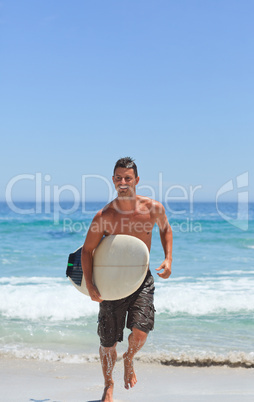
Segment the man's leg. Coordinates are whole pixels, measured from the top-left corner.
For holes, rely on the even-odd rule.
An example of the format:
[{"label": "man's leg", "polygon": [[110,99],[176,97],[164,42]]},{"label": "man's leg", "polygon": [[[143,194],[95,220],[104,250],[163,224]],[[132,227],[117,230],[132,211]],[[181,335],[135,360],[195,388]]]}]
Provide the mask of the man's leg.
[{"label": "man's leg", "polygon": [[106,347],[100,346],[100,357],[102,368],[105,384],[104,392],[102,397],[102,401],[112,402],[113,400],[113,388],[114,384],[112,376],[113,369],[116,361],[117,357],[116,347],[117,343],[112,347]]},{"label": "man's leg", "polygon": [[129,343],[127,352],[123,354],[124,362],[124,378],[125,388],[127,389],[132,388],[136,384],[137,380],[133,366],[133,358],[136,353],[140,350],[145,343],[147,338],[147,334],[144,332],[134,327],[133,326],[132,332],[129,336],[128,341]]}]

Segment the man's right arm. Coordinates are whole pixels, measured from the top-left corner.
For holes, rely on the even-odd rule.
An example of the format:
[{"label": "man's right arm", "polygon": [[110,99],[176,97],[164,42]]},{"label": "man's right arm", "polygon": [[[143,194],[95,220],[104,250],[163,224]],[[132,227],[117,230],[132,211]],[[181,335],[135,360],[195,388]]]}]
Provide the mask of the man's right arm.
[{"label": "man's right arm", "polygon": [[81,261],[82,268],[84,275],[86,283],[87,288],[90,296],[93,301],[101,302],[103,301],[100,297],[100,293],[96,287],[93,283],[93,253],[95,249],[98,245],[104,233],[101,214],[101,211],[99,211],[94,218],[89,229],[87,234],[86,239],[82,248]]}]

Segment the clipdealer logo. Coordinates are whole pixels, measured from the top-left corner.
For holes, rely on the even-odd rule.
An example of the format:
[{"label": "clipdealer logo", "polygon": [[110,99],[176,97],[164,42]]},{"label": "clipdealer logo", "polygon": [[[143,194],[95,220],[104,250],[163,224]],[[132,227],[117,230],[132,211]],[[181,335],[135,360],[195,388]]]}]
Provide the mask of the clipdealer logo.
[{"label": "clipdealer logo", "polygon": [[[87,209],[87,185],[89,181],[98,186],[98,179],[107,191],[107,203],[114,199],[117,195],[111,181],[107,178],[103,176],[94,174],[84,175],[81,176],[81,190],[70,184],[66,184],[61,186],[50,184],[52,177],[48,174],[36,173],[34,174],[21,174],[13,177],[6,186],[5,197],[8,206],[15,213],[24,215],[29,214],[53,214],[54,224],[59,224],[60,216],[65,216],[73,214],[80,209],[83,214],[94,215],[96,211]],[[189,212],[191,218],[177,222],[172,222],[174,231],[178,231],[183,232],[188,231],[195,232],[202,231],[201,224],[192,219],[194,208],[196,192],[203,189],[202,185],[193,186],[191,185],[187,188],[181,185],[172,185],[166,189],[163,188],[163,179],[162,172],[159,173],[157,186],[145,185],[138,186],[138,191],[145,190],[148,197],[159,200],[164,205],[167,212],[171,215],[183,215]],[[249,178],[248,172],[245,172],[228,181],[220,187],[216,194],[216,208],[218,213],[225,221],[241,230],[248,231],[248,226]],[[33,186],[33,198],[35,202],[34,206],[29,208],[14,202],[13,195],[16,185],[26,187],[28,183]],[[237,214],[235,218],[223,211],[221,200],[226,195],[231,193],[231,197],[237,193]],[[66,193],[71,194],[72,201],[64,204],[60,201]],[[68,218],[64,218],[65,229],[72,230],[72,220]],[[73,230],[80,231],[88,229],[76,224]],[[179,201],[183,203],[181,208],[174,209],[175,203]],[[188,211],[185,209],[188,204]]]},{"label": "clipdealer logo", "polygon": [[[97,211],[87,209],[87,202],[89,198],[89,184],[101,188],[106,189],[105,205],[117,197],[117,193],[111,181],[106,177],[94,174],[84,175],[81,176],[81,187],[78,188],[70,184],[66,184],[61,186],[50,184],[52,177],[48,174],[44,175],[38,172],[34,174],[21,174],[13,177],[6,186],[5,197],[8,207],[15,213],[24,215],[45,213],[53,215],[54,224],[58,224],[63,217],[63,230],[73,232],[87,232],[87,226],[82,222],[73,221],[69,216],[79,210],[83,214],[93,216]],[[200,185],[187,187],[182,185],[174,184],[165,189],[163,186],[163,175],[160,171],[158,175],[158,181],[153,185],[145,184],[137,186],[137,191],[145,192],[148,197],[159,200],[165,207],[168,214],[178,216],[188,213],[193,214],[196,192],[203,187]],[[176,232],[202,231],[201,224],[195,221],[191,218],[186,218],[179,221],[172,222],[172,229]],[[13,196],[18,187],[26,189],[28,185],[32,191],[34,204],[21,204],[15,201]],[[71,201],[67,203],[61,202],[68,192]],[[185,203],[181,208],[175,207],[174,203],[179,201]]]},{"label": "clipdealer logo", "polygon": [[[97,186],[99,181],[104,184],[104,191],[106,184],[107,198],[106,203],[108,203],[118,195],[111,181],[106,177],[94,174],[86,175],[81,175],[81,190],[70,184],[66,184],[61,186],[49,184],[52,178],[49,174],[36,173],[34,174],[21,174],[13,177],[8,183],[6,187],[5,196],[6,201],[10,209],[14,212],[18,214],[54,213],[57,221],[60,213],[65,214],[70,214],[82,207],[82,213],[94,214],[94,211],[86,210],[87,194],[87,185],[89,180],[93,180],[93,186]],[[181,185],[172,185],[165,190],[163,195],[163,179],[161,171],[158,177],[158,183],[153,186],[145,184],[138,187],[138,191],[142,190],[148,192],[147,196],[153,199],[157,199],[163,204],[169,213],[182,214],[186,213],[186,209],[176,210],[172,209],[171,202],[181,201],[188,204],[191,214],[193,210],[195,193],[203,187],[201,185],[193,186],[191,185],[187,188]],[[35,201],[35,206],[31,208],[20,207],[14,200],[13,194],[16,185],[26,185],[30,183],[33,187],[33,198]],[[61,203],[61,197],[68,192],[73,202],[71,207],[62,208]],[[178,195],[173,194],[176,190]]]},{"label": "clipdealer logo", "polygon": [[[217,191],[216,198],[216,206],[218,214],[226,221],[232,225],[244,231],[248,231],[249,215],[249,193],[248,189],[249,183],[249,178],[248,171],[236,176],[235,180],[231,179],[221,186],[221,188]],[[237,213],[236,218],[233,218],[227,214],[221,211],[218,204],[220,197],[231,192],[237,190]]]}]

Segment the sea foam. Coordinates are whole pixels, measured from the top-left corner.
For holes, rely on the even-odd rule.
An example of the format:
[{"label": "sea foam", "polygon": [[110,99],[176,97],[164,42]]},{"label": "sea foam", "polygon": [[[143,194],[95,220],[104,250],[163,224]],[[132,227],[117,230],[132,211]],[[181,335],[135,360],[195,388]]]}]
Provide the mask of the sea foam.
[{"label": "sea foam", "polygon": [[196,280],[188,283],[187,281],[179,282],[168,282],[167,286],[161,282],[156,283],[156,288],[155,305],[157,313],[180,314],[188,314],[194,316],[243,312],[249,313],[254,311],[254,295],[253,291],[254,281],[252,278],[227,278],[218,280],[210,278]]},{"label": "sea foam", "polygon": [[[152,364],[160,364],[168,366],[206,367],[217,366],[223,366],[225,365],[233,368],[237,367],[254,368],[254,353],[234,352],[230,352],[226,354],[219,354],[211,352],[199,352],[187,353],[183,351],[178,353],[145,353],[139,352],[134,359],[143,363]],[[0,350],[0,358],[14,358],[30,360],[35,360],[53,362],[60,362],[68,364],[79,364],[99,362],[100,361],[99,354],[79,354],[61,353],[49,350],[30,348],[12,348],[10,349]],[[122,360],[122,358],[119,354],[118,361]]]},{"label": "sea foam", "polygon": [[39,320],[44,319],[52,321],[61,321],[72,320],[97,314],[98,310],[98,304],[91,301],[89,297],[85,296],[80,293],[69,283],[68,279],[57,278],[37,277],[25,278],[14,278],[1,278],[0,283],[1,287],[0,298],[0,313],[7,318],[27,320]]},{"label": "sea foam", "polygon": [[[99,307],[97,303],[92,302],[90,298],[80,293],[69,283],[68,279],[40,277],[23,278],[14,277],[0,279],[1,290],[0,295],[0,314],[6,318],[37,321],[35,320],[66,321],[97,315]],[[210,315],[208,314],[243,313],[249,314],[254,312],[254,279],[239,276],[234,278],[227,278],[218,280],[211,278],[202,278],[194,281],[180,280],[171,280],[163,282],[156,282],[155,301],[155,306],[157,314],[165,313],[169,315],[187,314],[193,316]]]}]

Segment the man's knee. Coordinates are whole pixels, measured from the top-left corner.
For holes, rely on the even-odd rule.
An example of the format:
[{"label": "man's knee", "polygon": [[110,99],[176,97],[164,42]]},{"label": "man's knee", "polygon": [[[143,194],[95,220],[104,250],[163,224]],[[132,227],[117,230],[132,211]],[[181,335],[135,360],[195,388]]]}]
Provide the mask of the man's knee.
[{"label": "man's knee", "polygon": [[101,345],[100,346],[100,352],[104,354],[106,354],[110,353],[116,349],[117,343],[117,341],[113,346],[109,347],[105,347]]},{"label": "man's knee", "polygon": [[142,343],[146,341],[147,337],[148,334],[143,331],[142,331],[137,328],[133,327],[132,329],[132,333],[135,341],[138,342]]}]

